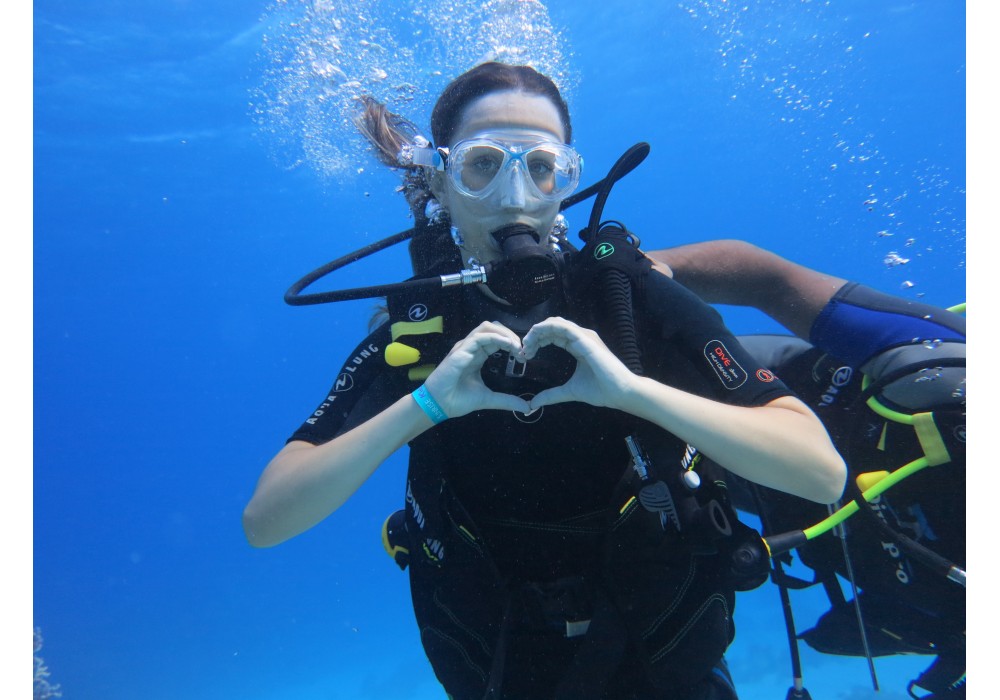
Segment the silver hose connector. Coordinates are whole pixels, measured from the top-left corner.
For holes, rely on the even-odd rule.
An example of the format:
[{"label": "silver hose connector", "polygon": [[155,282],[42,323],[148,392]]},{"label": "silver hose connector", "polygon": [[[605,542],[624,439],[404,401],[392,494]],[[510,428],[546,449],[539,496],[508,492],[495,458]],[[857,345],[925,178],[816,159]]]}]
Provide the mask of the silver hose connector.
[{"label": "silver hose connector", "polygon": [[460,272],[447,275],[441,275],[440,278],[442,288],[475,284],[486,283],[486,271],[484,267],[480,266],[469,269],[461,270]]}]

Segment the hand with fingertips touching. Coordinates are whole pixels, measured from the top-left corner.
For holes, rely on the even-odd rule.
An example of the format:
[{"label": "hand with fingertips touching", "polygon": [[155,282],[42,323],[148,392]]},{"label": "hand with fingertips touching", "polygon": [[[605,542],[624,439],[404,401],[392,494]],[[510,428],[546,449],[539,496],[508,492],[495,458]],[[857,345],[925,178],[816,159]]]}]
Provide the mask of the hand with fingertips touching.
[{"label": "hand with fingertips touching", "polygon": [[522,353],[521,340],[513,331],[497,322],[483,322],[465,338],[457,343],[439,365],[427,378],[424,385],[449,418],[456,418],[478,410],[489,409],[511,410],[525,413],[531,410],[527,401],[517,396],[491,391],[483,382],[480,372],[483,365],[492,354],[498,351],[505,351],[519,357]]}]

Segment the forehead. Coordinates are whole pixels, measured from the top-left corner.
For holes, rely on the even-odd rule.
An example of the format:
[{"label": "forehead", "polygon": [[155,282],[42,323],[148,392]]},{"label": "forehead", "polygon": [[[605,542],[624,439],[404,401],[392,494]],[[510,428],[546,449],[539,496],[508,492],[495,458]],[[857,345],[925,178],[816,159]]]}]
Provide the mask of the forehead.
[{"label": "forehead", "polygon": [[550,133],[561,142],[566,139],[559,112],[550,99],[544,96],[513,90],[509,90],[485,95],[469,103],[466,107],[452,138],[453,144],[483,132],[501,129],[535,131]]}]

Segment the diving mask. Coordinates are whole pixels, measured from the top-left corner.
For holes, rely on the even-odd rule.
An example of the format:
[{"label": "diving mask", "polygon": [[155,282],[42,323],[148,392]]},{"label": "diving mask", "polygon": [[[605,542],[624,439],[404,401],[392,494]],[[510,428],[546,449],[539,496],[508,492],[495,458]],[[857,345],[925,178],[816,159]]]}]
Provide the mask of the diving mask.
[{"label": "diving mask", "polygon": [[519,189],[533,198],[547,202],[559,202],[569,196],[579,184],[583,162],[581,156],[573,148],[542,133],[527,132],[522,138],[486,133],[461,141],[450,148],[413,148],[412,162],[446,171],[458,193],[474,199],[484,199],[499,191],[515,192]]}]

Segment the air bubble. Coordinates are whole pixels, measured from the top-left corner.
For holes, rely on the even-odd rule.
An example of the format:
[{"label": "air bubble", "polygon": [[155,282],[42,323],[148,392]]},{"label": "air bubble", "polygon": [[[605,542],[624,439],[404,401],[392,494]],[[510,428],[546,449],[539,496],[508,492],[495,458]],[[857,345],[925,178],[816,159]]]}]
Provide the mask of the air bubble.
[{"label": "air bubble", "polygon": [[942,367],[936,367],[934,368],[925,368],[920,370],[918,374],[919,376],[915,379],[915,383],[922,383],[934,381],[941,378]]}]

